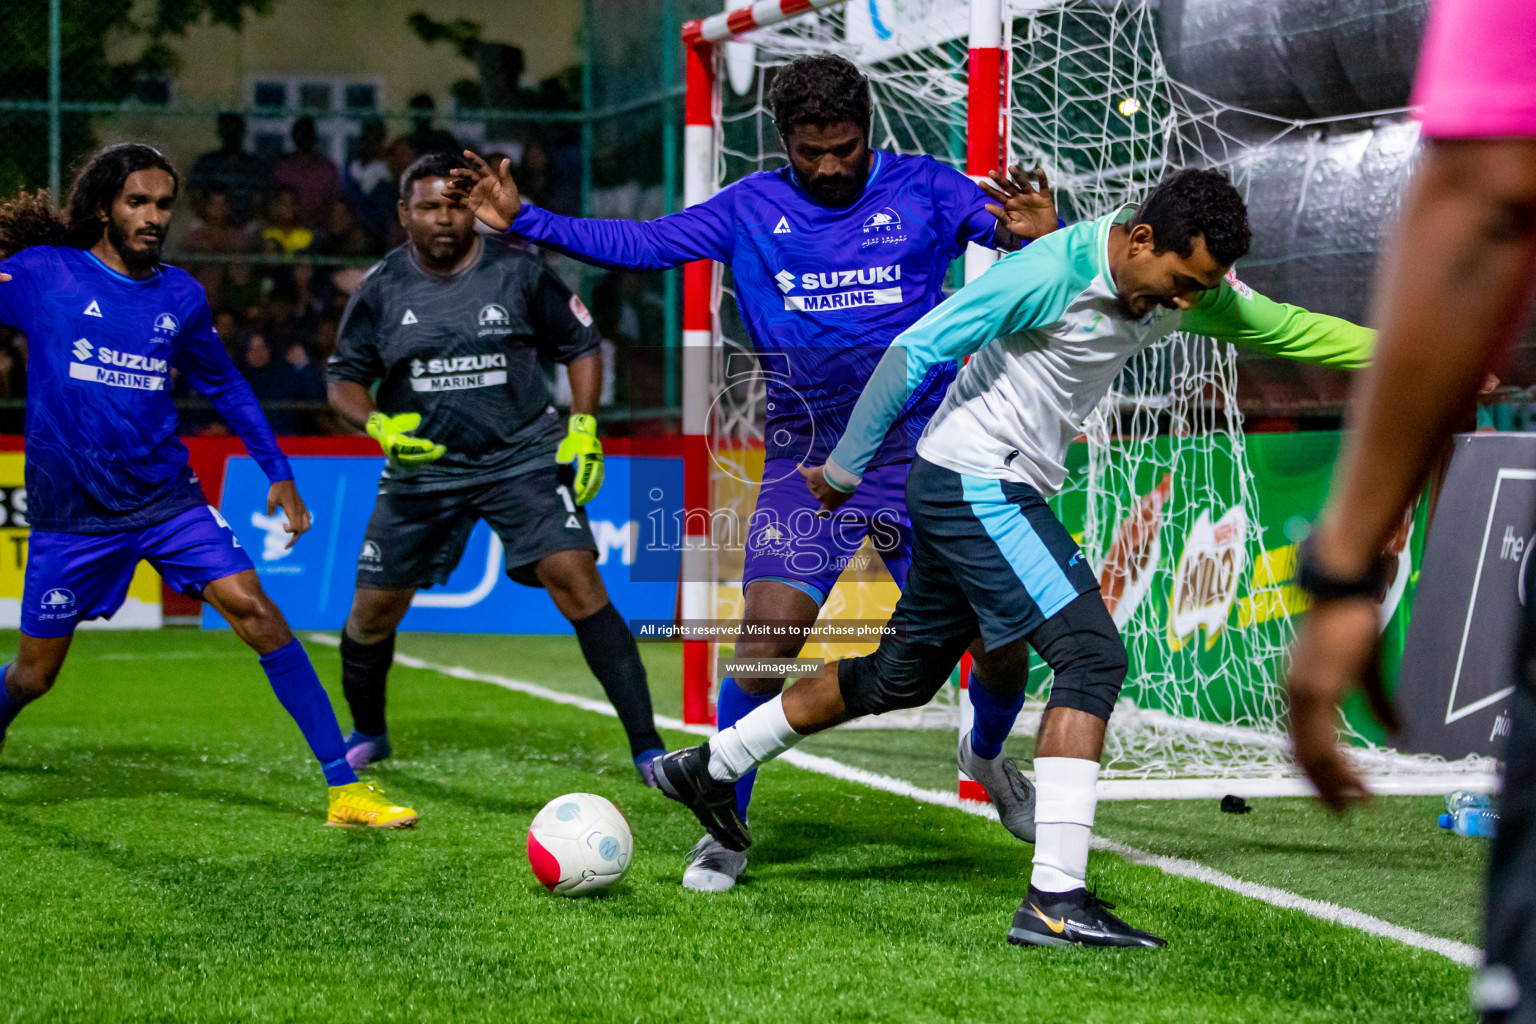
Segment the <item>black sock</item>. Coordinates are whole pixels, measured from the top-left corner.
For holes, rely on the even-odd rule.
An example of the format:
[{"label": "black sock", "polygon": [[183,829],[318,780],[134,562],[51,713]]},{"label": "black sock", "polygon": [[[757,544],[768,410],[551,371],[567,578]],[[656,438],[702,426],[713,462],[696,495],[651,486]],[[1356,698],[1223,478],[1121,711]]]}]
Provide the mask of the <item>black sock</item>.
[{"label": "black sock", "polygon": [[377,737],[386,734],[385,707],[387,675],[393,661],[396,634],[391,633],[388,639],[372,644],[363,644],[353,639],[343,630],[340,648],[343,692],[352,714],[354,729],[365,735]]},{"label": "black sock", "polygon": [[628,735],[632,757],[650,749],[661,749],[666,746],[655,727],[646,673],[637,644],[622,616],[610,602],[596,613],[573,624],[585,660],[601,684]]}]

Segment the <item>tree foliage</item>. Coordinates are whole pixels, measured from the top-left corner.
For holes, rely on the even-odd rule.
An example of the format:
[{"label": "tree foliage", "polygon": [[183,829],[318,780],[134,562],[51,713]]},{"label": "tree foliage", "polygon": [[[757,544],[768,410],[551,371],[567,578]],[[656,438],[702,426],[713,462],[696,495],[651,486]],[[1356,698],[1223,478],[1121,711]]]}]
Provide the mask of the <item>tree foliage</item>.
[{"label": "tree foliage", "polygon": [[[156,0],[152,4],[130,0],[62,0],[60,38],[62,99],[66,102],[122,102],[135,98],[145,87],[177,69],[175,42],[196,24],[213,24],[241,30],[248,17],[270,14],[276,0]],[[49,57],[48,2],[14,0],[0,7],[0,99],[36,103],[48,100]],[[8,194],[19,188],[47,184],[48,120],[46,111],[0,111],[0,132],[8,142],[0,153],[0,190]],[[63,162],[67,169],[96,146],[89,113],[67,113],[62,122]],[[113,60],[109,53],[109,42],[121,39],[132,41],[130,58]]]}]

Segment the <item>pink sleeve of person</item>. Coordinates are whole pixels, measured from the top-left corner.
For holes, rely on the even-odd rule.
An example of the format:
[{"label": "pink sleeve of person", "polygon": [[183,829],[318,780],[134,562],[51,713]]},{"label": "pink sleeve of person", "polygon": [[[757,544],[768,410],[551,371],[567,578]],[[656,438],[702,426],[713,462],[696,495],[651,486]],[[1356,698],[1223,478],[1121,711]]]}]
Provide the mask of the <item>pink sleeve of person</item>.
[{"label": "pink sleeve of person", "polygon": [[1536,5],[1527,0],[1435,0],[1427,27],[1412,102],[1418,109],[1425,136],[1443,138],[1536,137]]}]

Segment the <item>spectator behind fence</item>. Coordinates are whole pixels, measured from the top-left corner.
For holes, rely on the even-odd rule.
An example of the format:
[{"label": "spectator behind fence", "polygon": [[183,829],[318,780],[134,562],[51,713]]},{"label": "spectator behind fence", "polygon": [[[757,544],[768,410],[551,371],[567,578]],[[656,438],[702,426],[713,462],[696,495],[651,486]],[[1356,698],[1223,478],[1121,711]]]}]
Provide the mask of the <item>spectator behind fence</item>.
[{"label": "spectator behind fence", "polygon": [[436,102],[430,94],[424,92],[414,95],[407,104],[412,111],[412,130],[405,136],[414,154],[413,159],[434,152],[445,152],[458,154],[463,148],[451,133],[434,125]]},{"label": "spectator behind fence", "polygon": [[324,232],[317,250],[327,255],[342,257],[368,257],[382,254],[382,232],[372,232],[359,222],[348,202],[341,198],[333,202],[324,227]]},{"label": "spectator behind fence", "polygon": [[279,434],[305,433],[313,417],[302,410],[289,407],[285,403],[324,401],[324,388],[318,382],[318,376],[309,372],[308,359],[302,345],[289,345],[280,356],[274,353],[263,332],[251,332],[246,336],[240,369],[252,388],[275,432]]},{"label": "spectator behind fence", "polygon": [[[199,221],[181,238],[180,247],[185,253],[227,255],[260,251],[259,239],[251,225],[233,223],[227,193],[213,189],[196,202]],[[184,267],[202,284],[209,297],[218,294],[229,265],[223,261],[201,261],[188,259]]]},{"label": "spectator behind fence", "polygon": [[291,186],[283,185],[273,189],[267,201],[265,217],[261,234],[264,244],[264,249],[268,254],[292,256],[296,253],[308,250],[314,245],[315,232],[300,221],[300,199],[298,191]]},{"label": "spectator behind fence", "polygon": [[340,177],[335,163],[319,149],[319,139],[315,118],[307,115],[297,119],[292,127],[291,137],[295,148],[274,162],[268,183],[273,190],[288,188],[294,191],[298,200],[298,220],[304,227],[315,228],[322,227],[333,200],[341,193]]},{"label": "spectator behind fence", "polygon": [[346,178],[343,185],[357,218],[369,232],[381,240],[387,236],[389,223],[395,218],[397,173],[392,172],[386,153],[384,124],[379,118],[370,118],[362,124],[352,159],[348,162]]},{"label": "spectator behind fence", "polygon": [[240,340],[240,320],[233,312],[219,312],[214,315],[214,328],[216,333],[233,362],[239,363],[240,356],[237,346]]},{"label": "spectator behind fence", "polygon": [[242,114],[225,112],[218,115],[217,130],[221,144],[219,149],[202,154],[193,162],[188,179],[189,191],[195,201],[214,192],[221,192],[228,198],[230,220],[236,224],[247,224],[255,214],[259,197],[266,183],[266,169],[261,159],[243,150],[247,124]]}]

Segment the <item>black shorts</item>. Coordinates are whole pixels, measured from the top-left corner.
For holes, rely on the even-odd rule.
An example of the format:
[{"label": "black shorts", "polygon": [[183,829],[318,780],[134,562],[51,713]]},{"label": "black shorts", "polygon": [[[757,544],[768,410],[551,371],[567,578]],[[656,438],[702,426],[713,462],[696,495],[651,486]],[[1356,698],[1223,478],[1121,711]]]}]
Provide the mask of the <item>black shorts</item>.
[{"label": "black shorts", "polygon": [[568,550],[597,551],[584,508],[573,503],[574,468],[571,464],[554,464],[517,476],[449,491],[415,492],[394,490],[384,481],[366,531],[356,576],[357,587],[390,590],[415,589],[444,584],[460,560],[475,523],[483,518],[499,538],[504,548],[506,573],[511,580],[532,587],[540,586],[534,570],[539,561],[550,554]]},{"label": "black shorts", "polygon": [[1075,542],[1038,492],[1027,484],[959,474],[918,457],[912,464],[905,494],[914,534],[912,565],[890,624],[897,633],[916,643],[939,646],[980,636],[989,651],[1029,635],[1082,594],[1098,589],[1098,580]]}]

